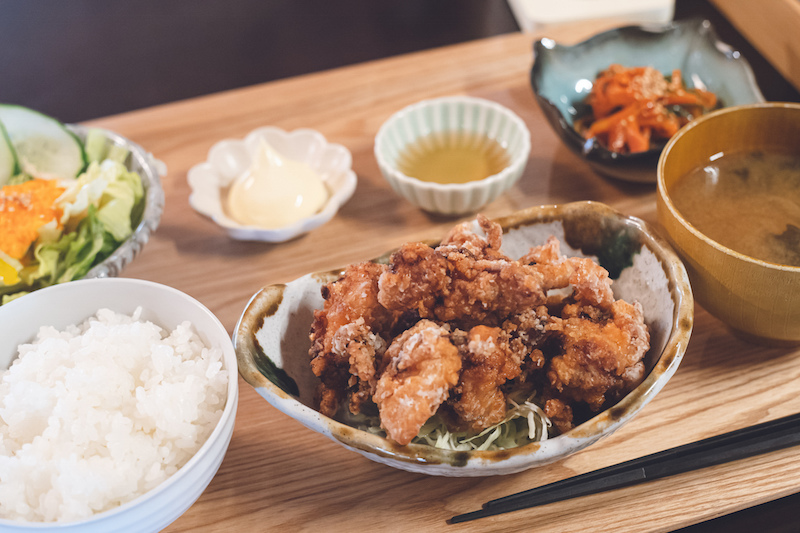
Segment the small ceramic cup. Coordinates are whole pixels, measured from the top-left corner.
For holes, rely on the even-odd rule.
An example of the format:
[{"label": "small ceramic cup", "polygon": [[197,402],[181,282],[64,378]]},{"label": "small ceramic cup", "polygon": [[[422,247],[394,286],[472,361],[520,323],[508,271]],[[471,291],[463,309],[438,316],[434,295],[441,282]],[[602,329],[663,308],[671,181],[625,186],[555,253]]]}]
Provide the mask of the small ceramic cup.
[{"label": "small ceramic cup", "polygon": [[[425,211],[448,215],[458,215],[475,212],[507,190],[520,178],[526,165],[530,151],[530,134],[524,122],[513,112],[497,103],[479,98],[463,96],[453,96],[422,101],[404,108],[393,115],[381,126],[375,140],[375,156],[382,174],[396,192]],[[482,134],[495,141],[508,153],[508,164],[499,172],[483,179],[459,183],[444,184],[421,180],[403,173],[398,167],[399,161],[406,149],[418,140],[439,132],[458,132]]]}]

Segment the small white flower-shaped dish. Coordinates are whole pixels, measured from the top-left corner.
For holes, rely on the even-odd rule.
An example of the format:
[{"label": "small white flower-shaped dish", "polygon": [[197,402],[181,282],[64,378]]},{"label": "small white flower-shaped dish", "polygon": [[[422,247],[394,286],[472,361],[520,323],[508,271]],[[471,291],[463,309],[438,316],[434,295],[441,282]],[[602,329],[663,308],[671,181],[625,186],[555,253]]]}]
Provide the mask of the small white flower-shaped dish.
[{"label": "small white flower-shaped dish", "polygon": [[[220,141],[211,147],[206,161],[191,168],[188,173],[188,180],[191,190],[189,203],[195,210],[211,219],[228,232],[229,236],[238,240],[273,242],[287,241],[321,226],[332,218],[343,204],[349,200],[355,190],[357,179],[351,168],[352,156],[345,146],[328,142],[322,134],[313,130],[303,128],[288,132],[276,127],[269,126],[256,129],[240,140],[228,139]],[[247,171],[262,139],[287,159],[304,162],[320,175],[329,193],[329,198],[326,204],[314,215],[282,228],[268,229],[238,223],[226,211],[224,206],[227,190],[234,180]]]},{"label": "small white flower-shaped dish", "polygon": [[[396,192],[425,211],[449,215],[458,215],[475,212],[507,190],[520,178],[527,163],[530,150],[530,134],[524,122],[512,111],[496,102],[462,95],[420,101],[393,114],[381,127],[376,135],[374,151],[381,173]],[[454,131],[484,134],[496,141],[509,153],[509,164],[498,173],[481,180],[455,184],[443,184],[423,181],[402,173],[398,168],[398,161],[405,148],[416,140],[438,132],[449,132]]]}]

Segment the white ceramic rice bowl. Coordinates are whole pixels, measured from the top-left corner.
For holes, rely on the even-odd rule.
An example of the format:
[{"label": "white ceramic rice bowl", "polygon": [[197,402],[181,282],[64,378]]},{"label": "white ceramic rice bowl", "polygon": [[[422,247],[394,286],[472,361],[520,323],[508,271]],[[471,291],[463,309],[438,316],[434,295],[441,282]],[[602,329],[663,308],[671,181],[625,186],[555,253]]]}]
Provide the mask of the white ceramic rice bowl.
[{"label": "white ceramic rice bowl", "polygon": [[48,325],[59,329],[81,322],[103,308],[130,315],[140,306],[144,309],[140,320],[148,320],[166,329],[172,329],[187,319],[206,345],[219,348],[223,353],[224,368],[229,371],[226,404],[217,426],[195,455],[173,475],[152,490],[119,507],[100,513],[86,520],[60,523],[23,522],[0,519],[0,531],[26,533],[32,532],[91,533],[152,532],[165,528],[185,512],[200,496],[215,475],[225,455],[233,432],[238,400],[238,378],[235,355],[229,335],[219,320],[197,300],[171,287],[147,281],[122,278],[100,278],[72,282],[41,289],[0,307],[0,368],[7,369],[16,354],[18,345],[32,341],[41,326]]}]

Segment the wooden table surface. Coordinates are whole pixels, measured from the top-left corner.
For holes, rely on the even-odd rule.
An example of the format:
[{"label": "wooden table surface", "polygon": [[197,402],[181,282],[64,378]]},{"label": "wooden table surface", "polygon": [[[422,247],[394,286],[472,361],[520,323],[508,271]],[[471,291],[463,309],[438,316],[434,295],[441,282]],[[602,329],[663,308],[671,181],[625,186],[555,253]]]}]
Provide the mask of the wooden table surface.
[{"label": "wooden table surface", "polygon": [[[249,298],[264,285],[289,281],[301,275],[370,258],[409,240],[439,237],[458,220],[425,214],[393,193],[380,174],[373,155],[373,139],[381,123],[399,108],[427,97],[464,94],[491,99],[513,109],[531,130],[532,148],[527,169],[515,188],[481,210],[493,217],[534,205],[586,200],[601,201],[655,224],[655,186],[620,183],[597,175],[558,141],[536,104],[528,82],[535,34],[508,35],[294,78],[100,119],[88,124],[107,127],[139,143],[167,165],[165,211],[155,236],[122,275],[168,284],[195,297],[215,313],[231,333]],[[166,531],[487,531],[669,531],[800,491],[800,465],[791,449],[624,489],[458,525],[445,525],[447,517],[479,508],[487,500],[681,444],[800,411],[800,350],[763,348],[740,341],[700,307],[696,308],[694,332],[682,365],[661,393],[633,420],[610,437],[558,463],[514,475],[482,478],[439,478],[399,471],[370,461],[314,433],[271,407],[241,378],[237,422],[228,453],[218,473],[199,500]],[[272,244],[235,241],[189,207],[186,174],[191,165],[204,161],[211,146],[223,138],[240,138],[264,124],[289,129],[310,127],[350,149],[359,182],[354,196],[330,223],[292,242]],[[594,23],[568,27],[548,35],[562,42],[576,42],[606,27]]]}]

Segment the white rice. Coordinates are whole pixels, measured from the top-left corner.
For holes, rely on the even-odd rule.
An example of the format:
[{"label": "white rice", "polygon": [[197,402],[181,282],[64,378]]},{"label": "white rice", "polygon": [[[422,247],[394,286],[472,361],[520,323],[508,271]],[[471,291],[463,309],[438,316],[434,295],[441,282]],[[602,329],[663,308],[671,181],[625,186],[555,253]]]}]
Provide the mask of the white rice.
[{"label": "white rice", "polygon": [[149,322],[140,321],[140,308],[130,317],[104,309],[84,323],[59,331],[51,327],[42,327],[34,343],[19,346],[19,356],[0,377],[0,518],[41,522],[80,520],[122,504],[159,485],[190,459],[214,429],[224,409],[227,387],[227,372],[222,369],[222,350],[206,348],[187,321],[170,333]]}]

